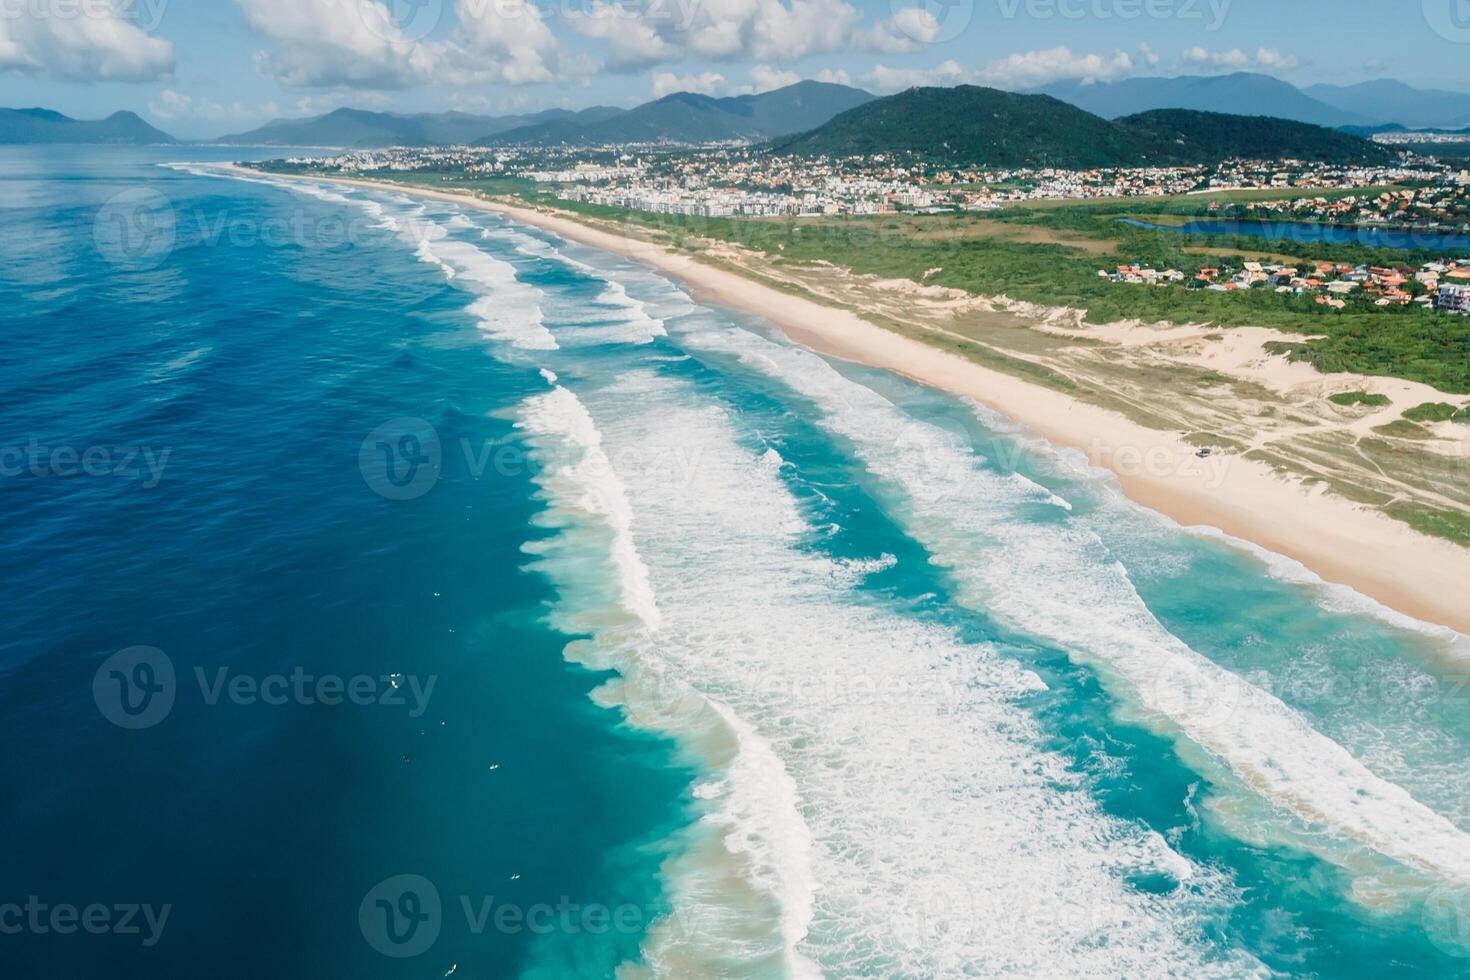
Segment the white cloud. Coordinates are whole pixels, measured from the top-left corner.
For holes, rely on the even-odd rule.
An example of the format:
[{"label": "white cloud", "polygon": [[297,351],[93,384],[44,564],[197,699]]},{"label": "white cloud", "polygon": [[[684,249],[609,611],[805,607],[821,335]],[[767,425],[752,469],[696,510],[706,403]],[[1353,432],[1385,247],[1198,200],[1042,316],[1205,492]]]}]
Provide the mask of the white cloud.
[{"label": "white cloud", "polygon": [[948,60],[938,65],[927,68],[894,68],[879,64],[860,78],[863,86],[879,93],[891,93],[918,86],[951,86],[973,81],[974,72],[953,60]]},{"label": "white cloud", "polygon": [[169,88],[159,93],[149,104],[149,113],[160,120],[194,119],[215,121],[245,119],[269,118],[278,114],[278,107],[273,101],[254,106],[247,106],[238,101],[226,104],[205,98],[193,97]]},{"label": "white cloud", "polygon": [[1183,57],[1185,64],[1196,68],[1200,67],[1234,71],[1261,69],[1276,71],[1290,71],[1298,67],[1299,61],[1295,56],[1284,54],[1279,50],[1260,47],[1253,54],[1238,48],[1222,51],[1212,51],[1197,46],[1185,50]]},{"label": "white cloud", "polygon": [[272,50],[256,54],[257,68],[288,87],[397,89],[425,83],[526,85],[588,75],[599,66],[588,57],[567,54],[539,9],[529,0],[456,0],[457,28],[444,40],[432,41],[407,34],[388,6],[377,0],[236,0],[254,29],[275,44]]},{"label": "white cloud", "polygon": [[256,68],[287,86],[308,88],[344,85],[377,88],[402,88],[429,80],[434,75],[436,59],[433,49],[405,35],[386,7],[374,0],[236,0],[251,27],[277,44],[274,51],[256,53]]},{"label": "white cloud", "polygon": [[336,91],[303,96],[296,101],[294,107],[296,116],[319,116],[343,107],[381,109],[389,109],[392,105],[392,100],[381,92],[367,91]]},{"label": "white cloud", "polygon": [[[913,40],[891,21],[873,28],[862,28],[863,13],[847,0],[647,0],[631,3],[626,0],[595,0],[589,8],[566,15],[569,26],[582,35],[605,42],[614,67],[628,69],[688,59],[711,61],[745,60],[788,64],[808,56],[866,46],[894,52],[916,50]],[[919,17],[909,16],[920,33],[928,30]]]},{"label": "white cloud", "polygon": [[915,52],[934,42],[940,35],[941,25],[930,11],[922,7],[905,7],[896,11],[892,17],[860,31],[855,36],[856,45],[866,50],[881,54],[901,54]]},{"label": "white cloud", "polygon": [[1148,59],[1152,52],[1145,48],[1140,59],[1136,59],[1126,51],[1118,51],[1111,54],[1074,53],[1064,46],[1046,50],[1016,53],[987,65],[976,73],[977,80],[984,84],[1013,89],[1033,88],[1063,79],[1097,82],[1109,81],[1135,74],[1142,64],[1151,64]]},{"label": "white cloud", "polygon": [[815,80],[827,83],[851,86],[853,84],[851,76],[845,69],[823,69],[817,75]]},{"label": "white cloud", "polygon": [[977,68],[965,66],[951,59],[934,66],[897,68],[879,64],[859,78],[864,86],[879,92],[893,92],[916,86],[951,86],[959,84],[977,84],[1012,90],[1036,88],[1058,80],[1076,80],[1086,82],[1106,82],[1133,75],[1157,65],[1160,58],[1146,45],[1141,45],[1136,55],[1122,50],[1109,53],[1078,53],[1064,46],[1043,50],[1015,53]]},{"label": "white cloud", "polygon": [[563,57],[561,44],[543,18],[540,10],[527,0],[467,0],[458,5],[459,28],[446,49],[452,81],[462,84],[466,82],[501,82],[512,85],[550,82],[560,74],[585,74],[591,65],[577,60]]},{"label": "white cloud", "polygon": [[172,74],[175,64],[174,47],[169,41],[151,35],[125,16],[127,10],[112,4],[79,4],[71,0],[33,0],[23,5],[14,5],[0,16],[0,70],[73,81],[104,81],[137,82],[154,81]]},{"label": "white cloud", "polygon": [[795,71],[778,69],[768,65],[757,65],[750,69],[747,75],[750,81],[750,91],[757,93],[774,90],[798,83],[802,80],[802,76]]},{"label": "white cloud", "polygon": [[579,34],[606,42],[613,65],[624,68],[655,64],[678,59],[678,50],[658,32],[650,21],[633,13],[623,3],[595,1],[583,12],[569,13],[569,23]]},{"label": "white cloud", "polygon": [[672,73],[656,72],[652,76],[653,96],[657,98],[680,92],[691,92],[712,96],[725,94],[727,82],[726,77],[718,73],[708,72],[697,75],[688,75],[680,76]]},{"label": "white cloud", "polygon": [[764,0],[759,7],[759,13],[752,23],[749,53],[753,59],[789,62],[813,54],[835,51],[847,46],[862,15],[856,8],[843,0],[789,0],[789,6],[777,0]]},{"label": "white cloud", "polygon": [[[651,76],[653,94],[657,98],[679,92],[692,92],[712,96],[733,96],[759,94],[802,82],[802,75],[797,72],[766,65],[757,65],[748,70],[745,82],[738,82],[716,72],[680,75],[670,72],[654,72]],[[819,72],[818,80],[848,84],[846,72]]]}]

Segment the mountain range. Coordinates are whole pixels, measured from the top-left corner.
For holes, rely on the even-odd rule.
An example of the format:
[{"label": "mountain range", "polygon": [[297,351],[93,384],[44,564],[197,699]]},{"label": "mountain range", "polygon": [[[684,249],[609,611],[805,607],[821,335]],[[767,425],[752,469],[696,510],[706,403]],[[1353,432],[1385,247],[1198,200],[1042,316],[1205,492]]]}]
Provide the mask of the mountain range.
[{"label": "mountain range", "polygon": [[174,138],[153,127],[132,112],[119,111],[101,120],[78,120],[54,111],[39,108],[17,109],[0,108],[0,144],[46,144],[65,143],[142,145],[175,143]]},{"label": "mountain range", "polygon": [[1348,109],[1371,118],[1382,124],[1395,124],[1412,129],[1436,128],[1450,129],[1470,126],[1470,94],[1436,89],[1417,89],[1397,81],[1385,79],[1345,86],[1313,85],[1301,90],[1309,96],[1340,109]]},{"label": "mountain range", "polygon": [[1109,120],[1155,109],[1176,108],[1244,115],[1264,115],[1331,127],[1366,127],[1396,123],[1412,127],[1456,127],[1470,124],[1470,94],[1416,88],[1394,80],[1380,80],[1346,86],[1316,85],[1301,89],[1285,81],[1258,73],[1241,72],[1208,76],[1144,77],[1097,83],[1070,81],[1054,83],[1029,92],[1054,96]]},{"label": "mountain range", "polygon": [[964,85],[951,88],[916,88],[853,108],[810,132],[769,144],[772,152],[832,156],[908,153],[947,164],[1070,168],[1211,163],[1237,156],[1343,162],[1385,162],[1394,158],[1391,150],[1361,138],[1315,125],[1283,119],[1174,109],[1156,110],[1109,120],[1048,95],[1010,93],[990,88]]},{"label": "mountain range", "polygon": [[212,142],[236,145],[263,146],[325,146],[355,148],[376,148],[390,146],[466,145],[496,133],[552,122],[593,122],[621,114],[623,110],[607,107],[593,107],[579,111],[552,109],[524,115],[483,116],[459,112],[404,114],[344,108],[311,118],[279,119],[250,131],[223,136]]},{"label": "mountain range", "polygon": [[761,94],[719,98],[688,92],[675,93],[602,120],[563,119],[489,135],[479,145],[583,145],[622,142],[671,142],[702,143],[736,140],[765,140],[814,129],[839,113],[874,100],[873,94],[848,86],[810,81],[805,81]]},{"label": "mountain range", "polygon": [[[777,140],[817,128],[839,114],[875,101],[873,94],[846,86],[807,81],[761,94],[719,98],[684,91],[628,109],[599,106],[578,111],[559,109],[516,115],[493,116],[454,112],[408,114],[347,108],[308,118],[275,120],[263,126],[209,142],[240,145],[364,148],[443,145],[590,145],[621,142],[703,143],[736,140]],[[1133,78],[1107,83],[1060,82],[1019,94],[1047,95],[1107,121],[1161,109],[1180,109],[1248,116],[1264,116],[1344,129],[1357,136],[1399,127],[1457,129],[1470,126],[1470,94],[1415,88],[1389,79],[1344,86],[1314,85],[1301,89],[1271,76],[1244,72],[1225,75]],[[45,109],[0,109],[0,143],[170,143],[176,140],[127,111],[96,121],[73,119]],[[1097,132],[1088,153],[1105,149],[1109,141]]]}]

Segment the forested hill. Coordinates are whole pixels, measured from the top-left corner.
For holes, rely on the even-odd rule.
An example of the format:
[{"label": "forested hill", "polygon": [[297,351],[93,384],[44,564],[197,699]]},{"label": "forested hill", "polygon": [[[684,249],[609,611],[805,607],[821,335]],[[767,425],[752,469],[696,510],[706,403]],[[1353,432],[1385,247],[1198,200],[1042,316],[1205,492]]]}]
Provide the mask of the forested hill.
[{"label": "forested hill", "polygon": [[1338,162],[1377,162],[1392,159],[1391,151],[1363,139],[1321,127],[1279,119],[1181,110],[1160,110],[1109,121],[1047,95],[1018,95],[988,88],[964,85],[951,88],[915,88],[850,109],[815,130],[768,144],[777,153],[837,156],[908,153],[939,162],[1010,167],[1080,168],[1205,163],[1236,157],[1301,159]]}]

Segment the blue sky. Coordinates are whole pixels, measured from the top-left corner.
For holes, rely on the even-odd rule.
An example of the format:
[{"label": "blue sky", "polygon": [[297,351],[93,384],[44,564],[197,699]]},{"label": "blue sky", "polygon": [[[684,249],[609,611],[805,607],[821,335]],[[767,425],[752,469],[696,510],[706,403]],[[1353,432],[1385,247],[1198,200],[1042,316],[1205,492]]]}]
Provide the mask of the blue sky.
[{"label": "blue sky", "polygon": [[343,104],[413,111],[453,108],[489,113],[596,104],[629,105],[679,88],[726,94],[765,90],[801,78],[834,79],[885,93],[915,84],[979,83],[1020,89],[1059,79],[1111,80],[1136,75],[1262,71],[1301,84],[1393,77],[1420,86],[1470,90],[1470,0],[1006,0],[0,0],[0,106],[47,106],[85,118],[129,108],[179,136],[210,136],[251,127],[272,117],[314,114]]}]

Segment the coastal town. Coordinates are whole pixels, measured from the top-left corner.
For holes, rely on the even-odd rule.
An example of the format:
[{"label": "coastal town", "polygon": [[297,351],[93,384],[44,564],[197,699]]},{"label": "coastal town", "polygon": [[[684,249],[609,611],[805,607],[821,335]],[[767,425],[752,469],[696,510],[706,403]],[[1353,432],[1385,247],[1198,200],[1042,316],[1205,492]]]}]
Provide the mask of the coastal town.
[{"label": "coastal town", "polygon": [[[1425,252],[1447,236],[1458,243],[1470,232],[1470,171],[1430,158],[1407,156],[1390,165],[1365,166],[1274,160],[1231,160],[1218,165],[1089,169],[946,167],[919,159],[882,155],[836,159],[768,155],[744,144],[673,150],[666,146],[595,147],[395,148],[289,159],[288,166],[322,173],[435,177],[446,183],[491,179],[514,181],[562,202],[650,213],[711,218],[788,218],[991,212],[1038,202],[1174,198],[1176,218],[1306,227],[1325,245],[1382,245],[1370,236],[1390,233],[1404,240],[1402,248]],[[1199,268],[1158,268],[1141,262],[1099,269],[1098,275],[1115,283],[1227,292],[1259,289],[1312,298],[1320,307],[1414,307],[1470,314],[1470,246],[1429,260],[1395,265],[1334,261],[1277,262],[1222,258]],[[1280,197],[1231,200],[1205,196],[1228,191],[1280,191]]]},{"label": "coastal town", "polygon": [[[447,176],[520,178],[552,191],[565,200],[651,212],[716,217],[871,215],[904,211],[935,213],[996,210],[1021,202],[1147,197],[1261,189],[1341,191],[1410,183],[1459,193],[1458,220],[1470,228],[1470,218],[1463,210],[1470,174],[1425,158],[1376,167],[1269,160],[1233,160],[1218,165],[1087,169],[947,167],[919,159],[885,155],[836,159],[769,155],[744,145],[674,151],[665,146],[632,146],[589,149],[518,147],[480,148],[399,148],[291,158],[289,164],[328,173],[442,173]],[[1415,210],[1434,199],[1427,193]]]},{"label": "coastal town", "polygon": [[1320,262],[1292,266],[1271,262],[1245,261],[1237,268],[1225,263],[1200,269],[1192,275],[1177,269],[1160,270],[1137,264],[1098,270],[1098,275],[1117,283],[1204,289],[1222,292],[1263,288],[1284,294],[1313,296],[1317,304],[1344,310],[1353,301],[1381,307],[1414,305],[1470,316],[1470,258],[1429,262],[1415,269]]}]

